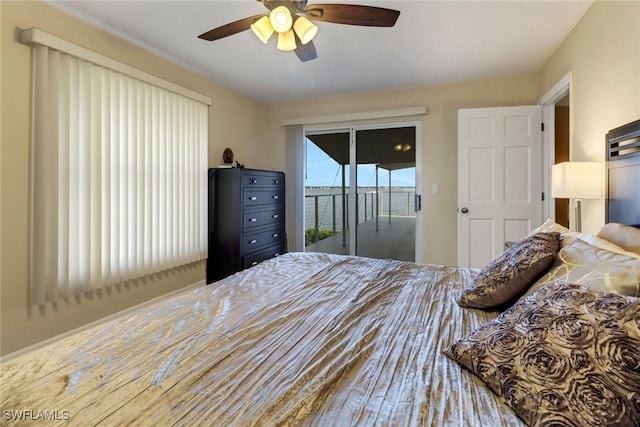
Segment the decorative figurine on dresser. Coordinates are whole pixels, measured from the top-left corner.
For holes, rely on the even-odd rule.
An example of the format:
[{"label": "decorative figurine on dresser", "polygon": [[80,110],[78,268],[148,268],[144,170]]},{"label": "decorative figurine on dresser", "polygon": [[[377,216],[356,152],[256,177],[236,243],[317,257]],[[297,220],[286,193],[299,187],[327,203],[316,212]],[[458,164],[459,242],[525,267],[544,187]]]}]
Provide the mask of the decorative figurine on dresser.
[{"label": "decorative figurine on dresser", "polygon": [[239,168],[211,168],[208,172],[208,225],[207,285],[239,271],[253,266],[265,260],[278,256],[286,251],[285,220],[285,181],[283,172]]}]

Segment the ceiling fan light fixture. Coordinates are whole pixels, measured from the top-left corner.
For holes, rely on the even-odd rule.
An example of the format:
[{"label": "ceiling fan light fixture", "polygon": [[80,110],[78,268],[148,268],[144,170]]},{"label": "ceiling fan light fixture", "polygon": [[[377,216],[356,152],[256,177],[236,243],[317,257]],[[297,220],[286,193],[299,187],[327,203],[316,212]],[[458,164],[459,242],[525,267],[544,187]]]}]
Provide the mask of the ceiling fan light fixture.
[{"label": "ceiling fan light fixture", "polygon": [[292,28],[293,22],[293,18],[289,9],[285,6],[278,6],[271,11],[269,16],[270,22],[275,31],[279,33],[288,32]]},{"label": "ceiling fan light fixture", "polygon": [[403,146],[403,145],[399,143],[394,146],[394,151],[398,151],[397,152],[402,150]]},{"label": "ceiling fan light fixture", "polygon": [[402,151],[408,151],[413,147],[409,144],[404,144],[402,147]]},{"label": "ceiling fan light fixture", "polygon": [[298,36],[302,44],[306,44],[314,38],[318,31],[318,27],[305,17],[299,16],[295,21],[293,25],[295,32]]},{"label": "ceiling fan light fixture", "polygon": [[286,32],[282,32],[278,33],[278,38],[277,49],[284,51],[291,51],[296,49],[295,35],[293,29]]},{"label": "ceiling fan light fixture", "polygon": [[250,26],[250,27],[254,33],[262,42],[266,44],[275,30],[271,24],[270,20],[268,16],[263,16],[263,17]]},{"label": "ceiling fan light fixture", "polygon": [[317,54],[313,39],[319,30],[315,22],[316,20],[340,24],[371,27],[393,27],[400,13],[396,10],[378,7],[349,4],[317,4],[310,7],[307,0],[258,0],[268,11],[231,22],[212,29],[197,36],[202,40],[213,41],[233,35],[251,29],[258,38],[265,44],[272,38],[274,32],[278,33],[277,47],[279,50],[294,51],[301,63],[317,58]]}]

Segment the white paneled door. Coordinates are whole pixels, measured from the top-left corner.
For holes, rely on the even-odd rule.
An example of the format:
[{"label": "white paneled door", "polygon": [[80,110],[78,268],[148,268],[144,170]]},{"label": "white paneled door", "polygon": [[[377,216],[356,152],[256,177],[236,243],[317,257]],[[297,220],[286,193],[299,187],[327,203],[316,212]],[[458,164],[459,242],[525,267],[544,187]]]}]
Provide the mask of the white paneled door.
[{"label": "white paneled door", "polygon": [[541,106],[520,106],[510,107],[467,109],[458,110],[458,265],[466,267],[484,267],[503,252],[509,243],[520,240],[541,223],[542,169]]}]

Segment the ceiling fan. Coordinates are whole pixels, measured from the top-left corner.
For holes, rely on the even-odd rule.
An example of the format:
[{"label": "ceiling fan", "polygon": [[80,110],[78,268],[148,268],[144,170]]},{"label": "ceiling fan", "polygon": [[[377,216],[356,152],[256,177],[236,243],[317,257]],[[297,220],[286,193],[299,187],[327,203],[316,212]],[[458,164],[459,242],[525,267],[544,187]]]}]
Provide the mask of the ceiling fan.
[{"label": "ceiling fan", "polygon": [[400,11],[378,7],[347,4],[317,4],[307,5],[307,0],[298,1],[294,0],[256,0],[262,3],[269,11],[269,15],[256,15],[235,21],[213,29],[198,36],[200,39],[211,41],[230,36],[251,28],[258,38],[266,44],[275,31],[278,37],[277,48],[281,50],[289,51],[293,50],[301,61],[305,62],[317,58],[317,53],[312,40],[319,28],[311,21],[320,21],[360,26],[385,27],[394,27]]}]

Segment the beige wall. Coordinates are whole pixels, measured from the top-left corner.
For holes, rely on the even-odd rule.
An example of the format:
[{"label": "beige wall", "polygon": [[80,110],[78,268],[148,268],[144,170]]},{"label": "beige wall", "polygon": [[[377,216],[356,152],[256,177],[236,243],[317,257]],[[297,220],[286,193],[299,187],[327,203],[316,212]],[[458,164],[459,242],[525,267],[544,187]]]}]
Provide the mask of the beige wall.
[{"label": "beige wall", "polygon": [[[268,140],[283,144],[284,130],[279,124],[286,119],[382,110],[416,106],[427,106],[428,112],[427,116],[404,118],[399,121],[422,121],[422,176],[423,198],[423,262],[450,265],[457,264],[457,167],[457,110],[461,108],[525,105],[536,104],[537,100],[538,81],[535,73],[496,79],[467,82],[448,85],[354,95],[340,96],[273,105],[269,111]],[[432,183],[439,184],[439,193],[434,195],[430,191]]]},{"label": "beige wall", "polygon": [[[605,134],[611,129],[640,118],[640,1],[597,1],[543,67],[540,73],[540,97],[568,72],[572,71],[571,109],[573,129],[570,160],[577,161],[606,161]],[[596,233],[604,223],[604,200],[583,200],[583,232]]]},{"label": "beige wall", "polygon": [[60,37],[211,97],[214,103],[210,109],[209,165],[220,164],[222,152],[227,145],[233,147],[237,159],[252,166],[266,168],[273,167],[277,154],[270,150],[262,138],[264,132],[262,115],[265,107],[259,103],[87,24],[81,22],[45,4],[38,2],[1,1],[1,150],[0,154],[1,214],[0,353],[5,354],[174,290],[190,285],[204,279],[204,263],[199,263],[188,268],[174,270],[146,281],[123,286],[114,286],[104,292],[61,301],[41,309],[29,306],[27,279],[28,244],[29,104],[30,48],[17,42],[19,30],[35,26]]}]

